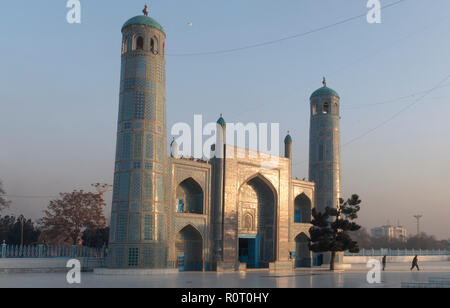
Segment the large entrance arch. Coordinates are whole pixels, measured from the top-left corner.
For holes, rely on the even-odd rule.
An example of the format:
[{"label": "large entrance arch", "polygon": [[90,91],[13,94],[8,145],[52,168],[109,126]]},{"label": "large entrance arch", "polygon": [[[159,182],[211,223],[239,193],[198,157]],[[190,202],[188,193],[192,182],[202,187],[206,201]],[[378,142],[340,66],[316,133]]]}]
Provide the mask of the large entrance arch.
[{"label": "large entrance arch", "polygon": [[269,263],[276,261],[277,238],[277,227],[276,194],[275,190],[267,180],[260,176],[256,176],[245,183],[241,188],[239,192],[238,244],[239,254],[239,262],[246,263],[248,268],[265,268],[269,267]]},{"label": "large entrance arch", "polygon": [[311,267],[311,253],[309,247],[309,239],[306,235],[305,233],[301,233],[295,238],[296,248],[296,252],[295,267]]},{"label": "large entrance arch", "polygon": [[184,258],[184,270],[189,271],[203,271],[203,260],[202,256],[203,246],[203,240],[201,234],[193,226],[189,225],[184,228],[177,234],[176,241],[176,250],[177,258]]}]

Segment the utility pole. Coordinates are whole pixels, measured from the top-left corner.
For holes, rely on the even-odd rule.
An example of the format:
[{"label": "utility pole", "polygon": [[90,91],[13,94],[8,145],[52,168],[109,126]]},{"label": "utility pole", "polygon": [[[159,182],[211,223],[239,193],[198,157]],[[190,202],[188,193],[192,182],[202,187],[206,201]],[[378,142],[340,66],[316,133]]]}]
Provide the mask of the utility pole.
[{"label": "utility pole", "polygon": [[424,216],[422,215],[416,215],[412,216],[417,220],[417,235],[419,238],[420,234],[420,219]]}]

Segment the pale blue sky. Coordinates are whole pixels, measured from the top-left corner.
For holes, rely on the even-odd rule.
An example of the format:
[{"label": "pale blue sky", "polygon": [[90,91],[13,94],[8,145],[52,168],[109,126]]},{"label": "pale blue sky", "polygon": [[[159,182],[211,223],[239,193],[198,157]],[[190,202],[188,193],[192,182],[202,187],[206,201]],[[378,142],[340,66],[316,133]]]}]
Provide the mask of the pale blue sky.
[{"label": "pale blue sky", "polygon": [[[180,121],[192,123],[194,113],[202,114],[206,121],[215,121],[221,112],[229,122],[281,122],[282,136],[289,129],[294,139],[294,176],[307,177],[309,113],[309,95],[321,85],[322,76],[327,76],[328,85],[341,94],[342,118],[342,142],[346,143],[388,119],[420,96],[400,98],[432,88],[450,74],[450,2],[446,0],[409,0],[382,12],[382,24],[369,24],[363,18],[300,38],[262,47],[227,54],[185,57],[167,56],[167,100],[168,128]],[[66,24],[66,1],[1,1],[0,8],[1,49],[0,68],[0,176],[9,195],[45,196],[78,189],[89,189],[92,182],[112,182],[119,86],[121,26],[128,18],[141,13],[144,0],[112,1],[82,0],[82,25]],[[360,221],[367,228],[398,220],[415,233],[414,214],[424,213],[422,230],[449,239],[450,205],[447,196],[450,175],[448,115],[450,111],[450,81],[385,125],[342,149],[342,183],[344,194],[359,193],[364,203]],[[172,0],[150,1],[150,15],[162,24],[167,34],[167,54],[174,54],[223,50],[273,40],[322,27],[366,12],[366,0],[230,0],[226,1]],[[12,213],[21,213],[38,218],[47,203],[46,199],[13,198]],[[396,1],[381,0],[383,6]]]}]

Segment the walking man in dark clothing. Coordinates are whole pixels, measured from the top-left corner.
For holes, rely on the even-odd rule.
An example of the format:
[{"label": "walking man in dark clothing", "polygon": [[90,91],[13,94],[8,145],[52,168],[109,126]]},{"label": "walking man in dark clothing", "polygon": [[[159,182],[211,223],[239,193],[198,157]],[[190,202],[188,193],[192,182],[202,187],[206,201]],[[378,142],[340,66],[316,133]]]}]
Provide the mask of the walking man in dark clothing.
[{"label": "walking man in dark clothing", "polygon": [[413,260],[412,263],[411,271],[415,268],[417,268],[418,271],[420,271],[418,264],[418,256],[416,255]]},{"label": "walking man in dark clothing", "polygon": [[383,271],[385,271],[386,264],[387,258],[386,254],[384,257],[383,255],[382,262]]}]

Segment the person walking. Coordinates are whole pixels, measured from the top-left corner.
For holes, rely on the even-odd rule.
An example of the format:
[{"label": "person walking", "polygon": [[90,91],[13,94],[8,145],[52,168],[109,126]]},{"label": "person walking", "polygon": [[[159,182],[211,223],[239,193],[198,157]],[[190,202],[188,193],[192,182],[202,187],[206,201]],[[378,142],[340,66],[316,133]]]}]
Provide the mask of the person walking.
[{"label": "person walking", "polygon": [[382,270],[385,271],[387,259],[387,257],[385,254],[382,259]]},{"label": "person walking", "polygon": [[420,269],[418,265],[418,256],[416,255],[413,260],[412,263],[411,271],[415,268],[417,268],[418,271],[420,271]]}]

